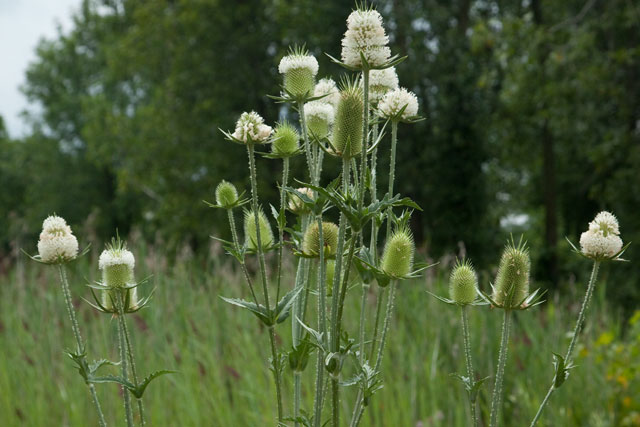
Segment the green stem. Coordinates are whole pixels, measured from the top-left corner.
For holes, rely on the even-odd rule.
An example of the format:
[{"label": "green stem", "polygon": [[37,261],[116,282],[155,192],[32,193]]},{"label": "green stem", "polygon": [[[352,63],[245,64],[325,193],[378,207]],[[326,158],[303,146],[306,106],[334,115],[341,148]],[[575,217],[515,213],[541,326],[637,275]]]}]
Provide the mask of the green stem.
[{"label": "green stem", "polygon": [[[286,218],[284,223],[281,227],[280,221],[278,221],[279,237],[278,264],[278,274],[277,283],[276,304],[279,299],[281,285],[282,271],[282,258],[284,242],[284,228],[286,225]],[[284,187],[287,186],[289,170],[289,158],[287,157],[283,159],[283,172],[280,196],[280,211],[279,213],[280,217],[285,218],[285,194]]]},{"label": "green stem", "polygon": [[[342,272],[342,266],[346,228],[346,216],[341,212],[339,222],[338,242],[337,245],[335,269],[333,284],[333,293],[331,315],[330,348],[333,353],[338,353],[340,342],[340,338],[338,334],[338,308],[340,280]],[[332,415],[333,425],[337,427],[339,420],[339,392],[338,375],[332,375],[331,379],[332,391]],[[343,159],[343,168],[342,173],[343,181],[342,186],[345,193],[349,190],[350,170],[350,161]]]},{"label": "green stem", "polygon": [[[326,322],[326,290],[324,250],[324,241],[323,232],[322,215],[317,216],[319,247],[319,262],[318,283],[317,285],[319,294],[318,305],[318,319],[319,331],[323,338],[324,343],[326,346],[326,333],[327,329]],[[318,348],[316,372],[316,389],[314,403],[314,426],[319,427],[321,424],[321,420],[323,400],[324,374],[324,352]]]},{"label": "green stem", "polygon": [[[252,206],[254,214],[256,231],[256,239],[263,289],[266,310],[270,313],[270,303],[267,280],[265,256],[261,238],[258,210],[258,199],[256,170],[254,152],[254,144],[250,142],[247,146],[249,161],[252,201]],[[278,414],[278,422],[282,424],[283,418],[283,412],[281,390],[281,380],[280,363],[276,349],[275,334],[274,328],[270,326],[269,331],[270,342],[274,369],[274,377],[276,389],[276,394]]]},{"label": "green stem", "polygon": [[[470,338],[468,318],[468,305],[461,306],[462,325],[465,356],[467,372],[468,378],[472,385],[475,381],[475,377],[473,368]],[[474,426],[478,426],[478,420],[476,410],[475,398],[472,398],[471,394],[469,394],[471,414]]]},{"label": "green stem", "polygon": [[[72,325],[72,329],[77,345],[77,354],[83,355],[85,351],[73,305],[68,281],[64,265],[59,264],[58,267],[62,288],[68,314]],[[95,407],[98,415],[98,422],[101,427],[106,427],[106,423],[97,394],[94,384],[90,383],[87,383]],[[87,357],[82,356],[84,360]]]},{"label": "green stem", "polygon": [[[393,197],[395,174],[396,153],[397,139],[397,129],[398,125],[397,121],[392,121],[391,151],[390,167],[389,174],[389,182],[388,193],[390,197]],[[390,206],[387,210],[387,220],[386,239],[388,240],[391,234],[391,219],[392,209]]]},{"label": "green stem", "polygon": [[[600,262],[598,261],[594,261],[590,279],[587,290],[574,330],[573,336],[565,356],[565,366],[569,366],[571,362],[571,357],[583,324],[586,313],[595,288]],[[535,416],[531,423],[531,427],[535,426],[539,419],[548,401],[555,390],[555,375],[552,383]]]},{"label": "green stem", "polygon": [[[138,379],[135,361],[133,354],[131,342],[127,324],[125,319],[123,323],[126,346],[127,351],[131,368],[133,383],[137,388],[138,385]],[[145,426],[144,406],[141,398],[137,399],[137,403],[141,421],[141,425]]]},{"label": "green stem", "polygon": [[376,348],[377,342],[377,338],[379,330],[379,321],[381,313],[381,309],[383,304],[384,294],[386,287],[378,287],[379,291],[376,306],[376,312],[374,326],[374,330],[370,352],[370,359],[372,360]]},{"label": "green stem", "polygon": [[[377,202],[377,157],[378,147],[376,146],[373,150],[371,158],[371,186],[370,190],[372,202]],[[375,262],[377,262],[378,257],[377,252],[377,247],[378,225],[375,217],[371,225],[370,248],[369,248]],[[376,142],[378,138],[378,126],[377,124],[373,126],[373,141]]]},{"label": "green stem", "polygon": [[490,417],[490,427],[494,427],[498,425],[498,416],[502,398],[502,392],[504,373],[507,358],[509,334],[511,314],[511,310],[505,308],[502,330],[498,364],[495,382],[492,397]]},{"label": "green stem", "polygon": [[308,135],[306,124],[306,120],[304,112],[304,103],[300,101],[298,104],[298,108],[301,130],[305,146],[305,150],[306,157],[310,180],[313,182],[316,173],[317,168],[314,162],[312,148],[309,140]]},{"label": "green stem", "polygon": [[[126,343],[124,330],[126,329],[124,314],[124,303],[121,289],[117,293],[118,328],[119,343],[121,363],[121,376],[124,381],[128,381],[128,358],[126,348]],[[127,425],[130,427],[134,426],[131,404],[130,391],[123,387],[124,402]]]},{"label": "green stem", "polygon": [[362,69],[364,96],[363,103],[364,101],[363,110],[363,140],[361,156],[360,183],[358,205],[358,210],[361,211],[363,206],[364,200],[367,165],[367,155],[369,139],[369,69]]},{"label": "green stem", "polygon": [[[232,209],[228,209],[227,212],[234,245],[236,251],[239,251],[240,247],[236,229],[235,221]],[[255,304],[259,305],[253,286],[252,281],[249,274],[245,263],[243,259],[240,263],[242,270],[250,290],[253,299]]]}]

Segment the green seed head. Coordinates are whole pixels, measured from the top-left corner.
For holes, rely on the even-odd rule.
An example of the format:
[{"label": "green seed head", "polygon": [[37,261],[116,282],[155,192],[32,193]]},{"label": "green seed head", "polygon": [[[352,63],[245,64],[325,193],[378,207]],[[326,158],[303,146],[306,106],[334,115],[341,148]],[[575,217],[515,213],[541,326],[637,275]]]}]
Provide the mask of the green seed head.
[{"label": "green seed head", "polygon": [[292,69],[286,72],[283,79],[284,88],[294,96],[303,96],[308,93],[312,92],[315,84],[314,77],[310,69],[306,68],[298,68],[296,69]]},{"label": "green seed head", "polygon": [[334,122],[332,144],[334,150],[345,159],[350,159],[356,156],[361,152],[362,148],[363,112],[363,106],[362,91],[358,86],[348,84],[340,93],[340,99],[335,116]]},{"label": "green seed head", "polygon": [[414,241],[411,233],[405,229],[401,229],[394,232],[385,245],[381,262],[381,267],[384,272],[389,275],[396,278],[402,278],[410,273],[412,269],[415,247]]},{"label": "green seed head", "polygon": [[217,185],[215,192],[216,203],[220,206],[227,209],[233,207],[238,201],[238,193],[235,186],[231,183],[224,180]]},{"label": "green seed head", "polygon": [[516,247],[513,241],[505,246],[500,262],[496,280],[494,285],[493,300],[500,305],[506,308],[514,308],[528,296],[529,292],[530,260],[529,252],[522,240]]},{"label": "green seed head", "polygon": [[457,303],[463,305],[469,304],[473,302],[477,295],[477,290],[478,280],[477,275],[472,265],[469,261],[465,260],[466,261],[458,261],[451,273],[449,291],[451,299]]},{"label": "green seed head", "polygon": [[306,49],[299,47],[295,47],[290,50],[289,54],[282,58],[279,64],[279,71],[283,76],[283,85],[285,90],[295,97],[301,97],[312,94],[315,86],[315,77],[318,71],[318,62]]},{"label": "green seed head", "polygon": [[99,268],[102,272],[104,285],[113,288],[120,288],[134,283],[134,275],[135,259],[132,253],[126,247],[126,243],[116,237],[110,244],[107,244],[105,249],[101,254],[99,258]]},{"label": "green seed head", "polygon": [[[317,222],[313,222],[306,230],[303,239],[302,247],[304,255],[318,257],[319,256],[320,250],[319,228]],[[334,223],[328,222],[323,222],[322,225],[324,249],[325,256],[331,257],[335,256],[337,247],[338,233],[338,228]]]},{"label": "green seed head", "polygon": [[272,153],[283,157],[290,156],[297,152],[299,148],[299,144],[300,136],[296,128],[286,121],[277,125],[275,130],[273,143],[272,144]]},{"label": "green seed head", "polygon": [[[248,250],[258,251],[258,242],[256,225],[255,220],[255,215],[253,211],[245,211],[244,222],[245,244]],[[273,245],[273,234],[270,225],[266,216],[261,209],[258,212],[258,221],[260,233],[260,237],[262,248],[265,249]]]}]

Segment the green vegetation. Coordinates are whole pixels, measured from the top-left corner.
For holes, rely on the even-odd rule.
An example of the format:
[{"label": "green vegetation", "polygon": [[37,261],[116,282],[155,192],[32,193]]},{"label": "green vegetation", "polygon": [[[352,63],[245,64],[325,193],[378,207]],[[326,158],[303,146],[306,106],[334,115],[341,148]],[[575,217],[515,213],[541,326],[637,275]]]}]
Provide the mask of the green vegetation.
[{"label": "green vegetation", "polygon": [[[151,425],[210,425],[215,419],[215,425],[269,425],[275,417],[272,376],[266,368],[268,355],[267,332],[252,316],[223,302],[217,295],[251,298],[240,274],[217,255],[206,259],[183,253],[174,265],[154,248],[130,244],[138,259],[138,276],[154,275],[142,291],[157,287],[151,305],[130,318],[133,343],[139,358],[149,371],[167,367],[179,371],[150,387],[145,395],[146,416]],[[0,424],[10,426],[87,425],[95,421],[95,412],[86,387],[79,386],[77,374],[62,350],[76,345],[68,329],[68,321],[54,269],[29,262],[23,257],[14,271],[0,280],[0,390]],[[440,265],[425,279],[402,282],[397,293],[395,314],[382,369],[385,385],[364,414],[363,425],[379,426],[398,425],[467,425],[468,417],[464,387],[448,374],[465,372],[464,358],[458,310],[446,307],[424,291],[446,294],[449,266]],[[555,426],[560,416],[564,425],[633,425],[639,419],[640,313],[633,316],[628,334],[622,336],[623,325],[604,301],[605,282],[600,282],[576,355],[577,368],[546,409],[539,426]],[[504,426],[531,420],[550,381],[551,355],[546,349],[561,351],[566,348],[586,282],[572,283],[570,296],[514,318],[505,382]],[[70,284],[91,357],[99,355],[118,361],[117,348],[111,345],[116,336],[116,324],[84,303],[79,297],[91,298],[86,282],[100,279],[95,250],[91,266],[85,258],[70,266]],[[493,376],[497,359],[501,314],[488,309],[469,309],[475,370]],[[122,401],[114,384],[100,384],[97,390],[109,425],[122,420]],[[347,299],[345,321],[351,330],[358,323],[359,289],[353,289]],[[304,371],[303,408],[312,408],[314,369]],[[491,397],[489,387],[481,389],[478,409],[487,419]],[[291,408],[292,375],[286,374],[284,388],[285,408]],[[344,391],[344,411],[352,408],[356,388]],[[277,335],[284,349],[290,346],[290,333]],[[284,281],[291,282],[294,268],[290,265]],[[486,292],[487,280],[480,280]],[[221,254],[217,244],[212,252]]]}]

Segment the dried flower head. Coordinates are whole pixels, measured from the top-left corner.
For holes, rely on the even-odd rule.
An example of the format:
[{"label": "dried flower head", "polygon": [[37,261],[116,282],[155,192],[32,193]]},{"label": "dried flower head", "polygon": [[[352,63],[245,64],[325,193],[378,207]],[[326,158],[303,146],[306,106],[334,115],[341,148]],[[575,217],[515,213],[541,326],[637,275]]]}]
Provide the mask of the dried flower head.
[{"label": "dried flower head", "polygon": [[614,258],[622,249],[623,243],[619,235],[619,225],[615,216],[609,212],[604,211],[597,214],[595,218],[589,225],[589,229],[581,234],[580,240],[581,250],[584,255],[595,260],[604,260]]},{"label": "dried flower head", "polygon": [[531,267],[529,252],[522,240],[517,246],[512,242],[507,244],[502,254],[497,275],[494,286],[492,299],[501,306],[507,308],[516,308],[529,294],[530,271]]},{"label": "dried flower head", "polygon": [[312,94],[314,89],[315,77],[318,71],[318,63],[315,57],[311,55],[303,48],[293,48],[288,55],[283,57],[279,64],[279,71],[283,76],[285,90],[294,96],[304,96]]},{"label": "dried flower head", "polygon": [[381,66],[389,60],[391,55],[389,47],[387,45],[389,41],[388,37],[383,26],[382,16],[375,10],[369,9],[364,11],[359,9],[352,12],[347,19],[347,30],[342,41],[342,61],[349,66],[359,68],[363,66],[361,58],[361,54],[363,55],[370,66],[375,67]]},{"label": "dried flower head", "polygon": [[311,134],[320,139],[328,136],[330,128],[334,120],[334,107],[330,104],[321,100],[317,100],[304,104],[304,110],[307,129]]},{"label": "dried flower head", "polygon": [[37,245],[41,261],[47,263],[62,263],[67,262],[76,258],[78,253],[78,241],[64,219],[58,216],[54,215],[45,219],[43,223],[43,228]]},{"label": "dried flower head", "polygon": [[394,232],[386,243],[384,249],[381,261],[381,269],[387,274],[395,278],[402,278],[406,276],[410,273],[412,268],[415,249],[413,237],[409,230],[405,229],[399,229]]},{"label": "dried flower head", "polygon": [[380,70],[371,70],[369,77],[369,102],[373,105],[377,105],[388,92],[398,88],[399,82],[395,67],[391,67]]},{"label": "dried flower head", "polygon": [[215,189],[215,193],[216,203],[220,206],[228,209],[234,206],[238,201],[238,193],[236,187],[232,183],[222,180]]},{"label": "dried flower head", "polygon": [[314,89],[314,97],[324,96],[320,99],[318,101],[327,103],[331,104],[335,108],[336,108],[340,98],[340,94],[335,81],[330,78],[324,78],[318,81]]},{"label": "dried flower head", "polygon": [[[382,117],[393,120],[406,120],[417,115],[418,111],[418,101],[416,95],[404,88],[399,88],[394,90],[387,92],[379,103],[378,108],[379,113]],[[403,114],[399,114],[401,110]]]},{"label": "dried flower head", "polygon": [[363,113],[363,107],[362,90],[357,85],[347,84],[345,88],[340,92],[340,100],[336,112],[331,143],[334,151],[345,159],[350,159],[358,155],[362,151]]},{"label": "dried flower head", "polygon": [[[302,249],[304,254],[308,256],[315,257],[319,256],[320,250],[319,227],[318,223],[316,221],[307,227],[303,238]],[[338,237],[338,228],[334,223],[328,222],[323,222],[322,225],[323,236],[324,252],[327,257],[333,257],[336,253]]]},{"label": "dried flower head", "polygon": [[271,135],[273,129],[269,126],[264,124],[264,120],[260,115],[253,111],[251,112],[243,112],[236,124],[235,130],[231,136],[236,140],[246,143],[265,143]]},{"label": "dried flower head", "polygon": [[[300,198],[294,193],[290,193],[289,198],[288,205],[288,209],[292,212],[299,215],[305,214],[309,212],[308,208],[306,206]],[[306,187],[302,187],[295,190],[305,195],[311,199],[315,198],[314,197],[314,191]]]},{"label": "dried flower head", "polygon": [[450,298],[458,304],[464,305],[473,303],[476,298],[477,294],[478,278],[472,264],[469,261],[465,260],[461,262],[459,260],[451,272],[449,288]]},{"label": "dried flower head", "polygon": [[[245,211],[244,220],[245,244],[248,250],[258,251],[258,232],[256,226],[256,219],[254,211]],[[271,227],[266,216],[262,210],[258,210],[258,223],[260,235],[260,242],[263,249],[267,249],[273,245],[274,239]]]},{"label": "dried flower head", "polygon": [[288,122],[286,121],[278,124],[276,127],[272,144],[272,153],[284,157],[292,156],[297,153],[300,147],[299,140],[300,142],[300,136],[296,128]]}]

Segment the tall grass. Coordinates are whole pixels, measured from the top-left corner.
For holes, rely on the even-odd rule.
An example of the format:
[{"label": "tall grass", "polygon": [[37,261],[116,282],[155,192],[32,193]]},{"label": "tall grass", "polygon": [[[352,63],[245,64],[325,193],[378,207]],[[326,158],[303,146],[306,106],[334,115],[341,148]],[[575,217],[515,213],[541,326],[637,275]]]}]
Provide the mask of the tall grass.
[{"label": "tall grass", "polygon": [[[149,246],[131,244],[131,249],[138,257],[138,276],[152,275],[151,284],[157,288],[152,305],[131,317],[133,345],[148,371],[164,368],[180,371],[149,388],[145,395],[148,423],[160,426],[186,426],[215,425],[236,426],[271,425],[276,417],[273,401],[273,380],[267,367],[268,347],[263,345],[269,332],[249,313],[224,303],[217,295],[248,297],[241,273],[217,255],[208,259],[183,257],[170,270]],[[86,388],[77,386],[78,376],[63,350],[75,346],[65,324],[67,320],[53,269],[30,263],[0,278],[0,426],[93,425],[96,415]],[[400,283],[396,298],[396,311],[383,364],[384,387],[364,413],[363,426],[465,426],[469,419],[465,390],[449,373],[465,371],[458,310],[448,309],[424,291],[446,294],[448,266],[439,266],[426,278]],[[532,417],[548,385],[552,352],[564,349],[586,284],[575,284],[575,297],[565,296],[525,315],[515,313],[505,383],[504,425],[521,425]],[[600,369],[591,369],[596,362],[591,347],[601,333],[618,328],[600,293],[597,297],[576,354],[576,370],[544,413],[540,425],[596,425],[613,425],[610,403],[615,390]],[[98,278],[95,258],[71,265],[69,275],[71,290],[86,336],[89,358],[104,357],[120,359],[113,345],[117,320],[107,321],[79,298],[89,296],[85,283]],[[494,375],[502,313],[486,309],[469,309],[475,369],[483,376]],[[121,401],[116,384],[96,385],[107,421],[114,426],[121,421]],[[357,330],[361,289],[355,286],[344,310],[346,330]],[[303,374],[302,408],[312,411],[315,371],[309,366]],[[479,395],[479,412],[488,420],[490,393],[486,386]],[[347,414],[353,406],[357,389],[345,390],[342,411]],[[289,412],[292,386],[291,375],[284,375],[284,406]],[[285,289],[294,285],[294,266],[290,266],[282,279]],[[277,338],[282,348],[290,348],[290,333],[283,328]],[[367,300],[373,311],[376,303],[374,291]],[[346,361],[344,378],[351,377],[351,364]]]}]

